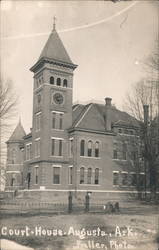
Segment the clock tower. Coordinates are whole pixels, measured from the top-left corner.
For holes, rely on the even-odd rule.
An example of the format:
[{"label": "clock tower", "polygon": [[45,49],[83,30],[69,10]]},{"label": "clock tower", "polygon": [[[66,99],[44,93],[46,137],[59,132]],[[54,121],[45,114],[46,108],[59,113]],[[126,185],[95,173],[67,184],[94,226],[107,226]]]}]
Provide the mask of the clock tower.
[{"label": "clock tower", "polygon": [[33,102],[33,112],[32,135],[32,143],[33,159],[30,165],[31,181],[32,188],[49,189],[47,188],[55,189],[61,185],[60,187],[66,188],[68,184],[67,177],[66,179],[69,163],[69,139],[67,130],[72,126],[72,103],[73,81],[73,72],[77,65],[73,64],[55,28],[55,22],[53,29],[44,47],[38,60],[30,70],[34,73]]}]

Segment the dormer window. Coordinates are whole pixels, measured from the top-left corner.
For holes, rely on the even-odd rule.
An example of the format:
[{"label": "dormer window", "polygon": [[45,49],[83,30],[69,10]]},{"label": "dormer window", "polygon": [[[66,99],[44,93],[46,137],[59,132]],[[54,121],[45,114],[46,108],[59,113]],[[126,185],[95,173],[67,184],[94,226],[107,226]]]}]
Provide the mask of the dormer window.
[{"label": "dormer window", "polygon": [[50,84],[54,85],[54,77],[52,75],[50,78]]},{"label": "dormer window", "polygon": [[56,80],[57,86],[61,86],[61,79],[59,78],[57,78],[57,82]]}]

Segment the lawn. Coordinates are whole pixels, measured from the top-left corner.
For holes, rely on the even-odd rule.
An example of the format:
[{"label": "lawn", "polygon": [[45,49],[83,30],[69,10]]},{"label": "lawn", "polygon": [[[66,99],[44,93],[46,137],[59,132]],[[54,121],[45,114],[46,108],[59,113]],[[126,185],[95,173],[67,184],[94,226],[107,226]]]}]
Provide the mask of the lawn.
[{"label": "lawn", "polygon": [[4,239],[9,239],[17,242],[23,245],[27,245],[37,250],[65,250],[78,249],[82,250],[87,249],[117,249],[124,250],[122,249],[151,250],[158,250],[157,242],[159,222],[158,215],[158,210],[157,206],[141,205],[143,206],[137,206],[125,208],[118,214],[91,213],[69,214],[38,214],[34,215],[29,214],[21,216],[16,215],[1,215],[1,238]]}]

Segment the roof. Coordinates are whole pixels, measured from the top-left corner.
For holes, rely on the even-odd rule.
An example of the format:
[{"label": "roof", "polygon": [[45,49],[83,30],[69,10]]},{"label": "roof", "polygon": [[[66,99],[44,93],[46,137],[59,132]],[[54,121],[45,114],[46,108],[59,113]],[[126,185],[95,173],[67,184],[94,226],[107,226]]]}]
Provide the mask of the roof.
[{"label": "roof", "polygon": [[23,140],[23,138],[26,134],[22,125],[20,121],[19,122],[12,134],[7,142],[12,142],[19,141]]},{"label": "roof", "polygon": [[[105,105],[94,103],[89,103],[91,104],[84,105],[80,104],[73,106],[73,123],[72,128],[78,128],[94,130],[98,131],[105,132],[105,117],[106,119]],[[117,126],[126,127],[124,126],[131,127],[139,127],[139,125],[138,121],[127,113],[119,110],[115,107],[114,106],[110,106],[110,117],[112,126]]]},{"label": "roof", "polygon": [[39,61],[42,58],[47,58],[52,59],[63,62],[71,64],[73,64],[62,42],[58,34],[55,29],[53,29],[43,49],[39,58]]}]

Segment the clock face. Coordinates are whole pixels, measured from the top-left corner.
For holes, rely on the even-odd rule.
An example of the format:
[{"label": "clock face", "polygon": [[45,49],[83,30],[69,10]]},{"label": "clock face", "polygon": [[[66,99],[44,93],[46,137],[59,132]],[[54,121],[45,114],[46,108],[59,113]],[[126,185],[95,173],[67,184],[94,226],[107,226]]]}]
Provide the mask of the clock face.
[{"label": "clock face", "polygon": [[53,95],[53,99],[56,104],[63,104],[64,100],[64,98],[62,94],[60,93],[56,93]]}]

